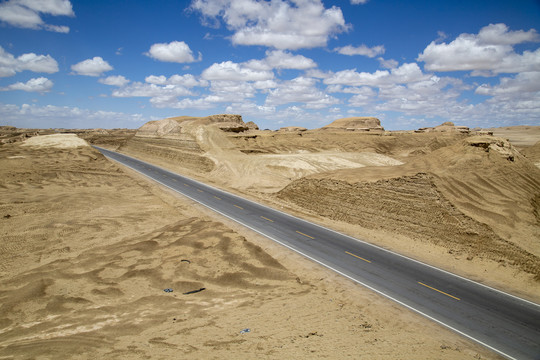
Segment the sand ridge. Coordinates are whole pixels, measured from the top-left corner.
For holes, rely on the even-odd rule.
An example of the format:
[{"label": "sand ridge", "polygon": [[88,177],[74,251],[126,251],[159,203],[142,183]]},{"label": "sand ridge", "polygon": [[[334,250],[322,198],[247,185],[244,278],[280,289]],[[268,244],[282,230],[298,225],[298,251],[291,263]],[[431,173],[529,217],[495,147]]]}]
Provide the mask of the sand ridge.
[{"label": "sand ridge", "polygon": [[22,145],[23,146],[46,147],[51,147],[64,149],[69,148],[86,147],[90,145],[87,142],[75,134],[53,134],[49,135],[36,136],[26,139]]}]

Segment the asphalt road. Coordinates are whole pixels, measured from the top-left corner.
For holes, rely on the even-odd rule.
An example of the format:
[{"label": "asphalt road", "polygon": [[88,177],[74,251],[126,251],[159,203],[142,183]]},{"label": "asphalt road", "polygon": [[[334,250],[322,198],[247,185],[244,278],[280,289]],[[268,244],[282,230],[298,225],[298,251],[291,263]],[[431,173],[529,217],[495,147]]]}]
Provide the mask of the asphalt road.
[{"label": "asphalt road", "polygon": [[199,203],[230,219],[235,221],[374,291],[510,359],[540,359],[540,305],[516,297],[461,277],[320,226],[168,171],[161,168],[125,155],[97,148],[106,156]]}]

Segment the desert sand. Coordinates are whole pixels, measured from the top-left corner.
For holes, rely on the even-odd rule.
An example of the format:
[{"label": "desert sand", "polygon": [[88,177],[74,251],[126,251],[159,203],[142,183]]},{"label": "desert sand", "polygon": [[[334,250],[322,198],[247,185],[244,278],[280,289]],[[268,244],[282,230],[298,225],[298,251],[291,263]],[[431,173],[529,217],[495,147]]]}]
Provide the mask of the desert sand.
[{"label": "desert sand", "polygon": [[[511,293],[540,303],[540,234],[539,217],[540,175],[535,141],[540,133],[540,127],[499,128],[499,136],[487,135],[495,130],[470,131],[466,126],[455,126],[450,122],[418,132],[382,132],[379,119],[367,117],[338,119],[328,126],[315,130],[287,128],[279,131],[247,131],[238,133],[226,130],[227,118],[220,118],[220,122],[213,122],[206,118],[181,117],[152,122],[144,126],[117,150],[151,161],[167,168],[284,209],[311,220]],[[233,116],[230,123],[232,128],[239,127],[240,118]]]},{"label": "desert sand", "polygon": [[[372,358],[459,359],[498,358],[495,354],[239,226],[111,162],[85,143],[73,144],[73,135],[48,137],[10,129],[0,150],[0,169],[2,237],[0,247],[0,357],[5,358],[272,358]],[[533,146],[515,147],[504,139],[476,137],[460,133],[370,133],[336,130],[297,130],[276,132],[247,129],[237,119],[180,117],[133,131],[75,131],[90,142],[131,154],[221,187],[257,199],[378,244],[537,301],[538,297],[538,222],[539,170],[530,159],[536,153]],[[369,221],[360,221],[359,211],[369,211]],[[440,225],[426,222],[435,216]],[[404,215],[417,217],[413,223]]]}]

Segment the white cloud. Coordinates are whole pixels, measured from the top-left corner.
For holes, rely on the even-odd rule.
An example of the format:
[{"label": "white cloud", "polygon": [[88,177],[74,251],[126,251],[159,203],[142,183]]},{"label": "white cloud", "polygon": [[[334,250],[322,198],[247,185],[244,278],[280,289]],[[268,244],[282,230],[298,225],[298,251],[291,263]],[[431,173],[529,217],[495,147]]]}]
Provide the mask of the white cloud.
[{"label": "white cloud", "polygon": [[369,87],[365,86],[359,87],[344,87],[340,85],[331,85],[327,87],[326,91],[330,93],[341,93],[360,94],[373,93],[373,90]]},{"label": "white cloud", "polygon": [[240,64],[230,61],[219,63],[215,63],[203,71],[202,78],[208,80],[218,80],[241,81],[258,81],[271,80],[274,76],[273,72],[265,70],[256,70]]},{"label": "white cloud", "polygon": [[511,77],[505,77],[501,78],[499,84],[492,86],[485,84],[478,86],[474,93],[491,97],[481,105],[476,107],[477,113],[482,110],[486,112],[485,116],[492,116],[496,118],[505,117],[521,117],[521,122],[526,120],[540,122],[540,72],[524,72]]},{"label": "white cloud", "polygon": [[[154,94],[150,101],[153,106],[160,108],[180,108],[207,109],[217,106],[215,104],[227,102],[227,103],[240,102],[245,99],[254,97],[257,91],[256,82],[235,81],[221,80],[211,80],[210,93],[194,99],[190,98],[178,99],[179,96],[191,96],[196,95],[190,92],[182,93],[166,93],[167,89],[172,89],[173,85],[166,85],[162,90],[162,94]],[[180,89],[180,87],[175,88]]]},{"label": "white cloud", "polygon": [[69,32],[69,27],[65,26],[52,25],[44,23],[41,17],[40,13],[55,16],[75,16],[72,6],[69,0],[9,0],[0,4],[0,20],[13,26],[17,27],[33,29],[44,29],[48,31],[67,33]]},{"label": "white cloud", "polygon": [[206,110],[215,107],[215,104],[209,96],[205,97],[199,97],[194,99],[190,98],[186,98],[179,100],[176,98],[154,98],[150,99],[150,101],[154,107],[161,108],[191,109]]},{"label": "white cloud", "polygon": [[291,80],[285,81],[279,84],[277,88],[269,90],[265,105],[270,106],[274,106],[298,102],[303,103],[306,108],[317,109],[324,108],[333,105],[338,104],[339,100],[327,94],[318,88],[316,79],[304,77],[298,77]]},{"label": "white cloud", "polygon": [[241,64],[242,66],[259,71],[265,71],[275,69],[287,69],[306,70],[316,68],[317,64],[312,59],[299,55],[294,55],[289,52],[281,50],[275,50],[271,51],[266,51],[266,58],[250,60]]},{"label": "white cloud", "polygon": [[259,105],[255,103],[246,101],[240,102],[235,102],[226,107],[226,113],[241,114],[245,117],[252,116],[262,117],[271,116],[276,113],[276,108],[272,106]]},{"label": "white cloud", "polygon": [[185,42],[181,41],[173,41],[169,43],[157,43],[152,45],[149,50],[145,55],[160,61],[166,62],[187,63],[198,61],[202,60],[202,56],[199,52],[199,58],[195,59],[191,50]]},{"label": "white cloud", "polygon": [[479,34],[461,34],[453,42],[439,44],[431,42],[416,60],[425,62],[425,69],[432,71],[474,71],[473,75],[489,75],[493,73],[514,73],[532,71],[540,71],[540,49],[533,51],[524,51],[522,55],[515,52],[512,46],[521,43],[538,41],[539,37],[535,29],[527,31],[510,31],[505,24],[490,24],[480,30]]},{"label": "white cloud", "polygon": [[293,55],[288,52],[280,50],[273,51],[266,51],[267,58],[266,56],[265,62],[272,68],[279,69],[293,69],[304,70],[317,67],[317,64],[311,59],[305,57],[301,55]]},{"label": "white cloud", "polygon": [[226,81],[211,81],[210,91],[212,92],[213,100],[215,102],[237,102],[243,99],[247,98],[251,98],[255,96],[257,90],[252,82],[248,82]]},{"label": "white cloud", "polygon": [[357,107],[361,107],[371,103],[375,100],[377,94],[372,88],[366,87],[362,87],[357,89],[357,91],[354,96],[352,96],[349,100],[349,104],[352,106]]},{"label": "white cloud", "polygon": [[100,57],[93,57],[95,58],[85,60],[71,66],[71,68],[75,73],[79,75],[92,76],[101,76],[105,72],[113,70],[113,67]]},{"label": "white cloud", "polygon": [[70,29],[68,26],[62,26],[45,24],[44,27],[45,30],[53,32],[64,33],[69,33]]},{"label": "white cloud", "polygon": [[464,86],[461,81],[453,78],[440,78],[436,76],[431,76],[430,78],[420,81],[403,85],[398,84],[388,87],[379,88],[378,97],[379,102],[371,107],[372,111],[395,111],[410,115],[421,115],[429,117],[439,116],[445,118],[452,118],[452,114],[462,106],[458,101],[458,99]]},{"label": "white cloud", "polygon": [[166,85],[162,86],[160,85],[137,82],[134,82],[129,85],[118,89],[115,89],[112,94],[113,97],[168,97],[168,98],[180,96],[185,96],[192,95],[191,91],[183,86],[171,85]]},{"label": "white cloud", "polygon": [[[152,106],[163,108],[183,108],[183,105],[190,99],[183,99],[187,101],[179,101],[178,97],[192,96],[196,95],[189,89],[195,87],[207,87],[210,83],[203,79],[198,79],[194,76],[190,74],[181,75],[175,74],[168,78],[162,75],[158,76],[154,75],[150,75],[145,78],[145,83],[139,82],[133,82],[126,86],[119,85],[120,87],[112,92],[112,97],[149,97]],[[110,77],[106,79],[112,78],[111,83],[117,81],[116,77]],[[234,96],[234,93],[230,93],[229,97]],[[207,100],[205,104],[211,102]],[[238,100],[238,95],[235,96]],[[205,106],[207,109],[209,106]]]},{"label": "white cloud", "polygon": [[423,80],[430,77],[429,75],[423,73],[416,63],[405,63],[399,67],[389,70],[378,70],[373,73],[363,72],[358,72],[354,69],[340,71],[325,79],[324,78],[324,83],[328,85],[366,86],[381,87],[401,83],[409,83]]},{"label": "white cloud", "polygon": [[396,60],[392,59],[385,59],[381,57],[377,58],[377,59],[379,62],[381,66],[381,67],[391,69],[396,68],[399,64]]},{"label": "white cloud", "polygon": [[385,53],[385,49],[383,45],[375,46],[371,48],[363,44],[357,47],[349,45],[342,47],[335,48],[334,51],[344,55],[348,55],[350,56],[357,55],[366,56],[372,58]]},{"label": "white cloud", "polygon": [[53,73],[58,72],[58,62],[49,55],[38,55],[31,53],[24,54],[16,58],[11,54],[7,52],[0,46],[0,77],[12,76],[19,72],[26,70],[37,72]]},{"label": "white cloud", "polygon": [[48,14],[57,16],[59,15],[70,16],[74,16],[72,5],[69,0],[13,0],[10,2],[19,4],[24,6],[35,11]]},{"label": "white cloud", "polygon": [[536,42],[540,40],[539,36],[535,29],[531,29],[526,32],[522,30],[514,31],[508,31],[507,25],[501,23],[497,24],[491,24],[481,29],[477,37],[480,44],[493,45],[513,45],[528,42]]},{"label": "white cloud", "polygon": [[18,82],[1,89],[4,91],[15,90],[20,90],[28,92],[37,92],[42,93],[50,91],[54,84],[52,81],[44,77],[40,77],[38,78],[33,78],[29,80],[26,83]]},{"label": "white cloud", "polygon": [[288,49],[293,50],[303,48],[309,48],[325,46],[329,38],[348,29],[348,25],[345,22],[341,9],[335,6],[327,10],[320,0],[305,0],[299,1],[277,0],[266,1],[260,0],[192,0],[191,9],[200,12],[205,19],[213,19],[215,23],[221,17],[229,29],[233,31],[232,42],[239,45],[261,45],[281,49]]},{"label": "white cloud", "polygon": [[7,124],[19,127],[34,128],[93,128],[97,127],[112,128],[127,127],[132,128],[140,126],[146,121],[141,114],[128,114],[120,112],[98,111],[83,109],[77,107],[59,106],[50,105],[42,106],[25,104],[19,105],[0,103],[0,118]]},{"label": "white cloud", "polygon": [[351,0],[351,2],[350,0],[351,4],[356,5],[361,4],[365,4],[370,0]]},{"label": "white cloud", "polygon": [[120,87],[125,85],[131,81],[127,79],[123,76],[119,75],[117,76],[110,76],[106,78],[99,79],[98,81],[103,84],[112,86],[116,86]]},{"label": "white cloud", "polygon": [[158,76],[154,75],[147,76],[144,81],[151,84],[162,85],[180,85],[189,88],[197,86],[204,87],[208,86],[208,81],[204,80],[199,80],[194,76],[190,74],[181,75],[175,74],[167,78],[162,75]]},{"label": "white cloud", "polygon": [[275,88],[279,85],[278,84],[276,81],[272,80],[265,80],[263,81],[255,81],[253,84],[256,89],[263,90],[274,88]]},{"label": "white cloud", "polygon": [[481,95],[494,96],[510,95],[518,97],[525,93],[540,92],[540,72],[525,72],[516,75],[515,77],[504,77],[500,79],[500,83],[496,86],[492,86],[485,84],[478,86],[474,92]]}]

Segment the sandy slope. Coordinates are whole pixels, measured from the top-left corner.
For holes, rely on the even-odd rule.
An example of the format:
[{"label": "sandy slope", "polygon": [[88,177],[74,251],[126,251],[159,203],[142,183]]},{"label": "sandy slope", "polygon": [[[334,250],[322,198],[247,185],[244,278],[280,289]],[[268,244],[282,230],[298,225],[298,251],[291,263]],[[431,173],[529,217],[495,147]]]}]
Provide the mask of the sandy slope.
[{"label": "sandy slope", "polygon": [[[232,136],[220,129],[221,124],[203,124],[201,118],[179,118],[180,123],[166,118],[160,127],[153,122],[154,137],[150,136],[149,131],[140,132],[119,149],[124,152],[139,156],[175,170],[212,181],[239,190],[271,193],[277,191],[293,180],[315,173],[344,168],[355,168],[367,166],[380,166],[402,164],[399,160],[372,151],[351,151],[345,152],[330,145],[316,151],[296,147],[289,151],[285,150],[291,143],[284,134],[285,141],[271,141],[281,149],[274,151],[263,145],[264,149],[260,154],[256,147],[247,144],[253,139],[266,137],[263,132],[245,136]],[[295,139],[299,137],[298,132],[290,135]]]},{"label": "sandy slope", "polygon": [[[404,236],[404,240],[380,241],[389,247],[479,280],[539,301],[540,287],[540,228],[539,223],[540,171],[505,140],[491,137],[471,137],[411,160],[402,166],[342,170],[314,175],[295,181],[278,193],[279,198],[317,216],[353,225],[345,230],[354,233],[356,227]],[[409,248],[409,241],[436,245],[434,249],[424,245],[424,251]],[[430,254],[444,249],[448,253],[444,259]]]},{"label": "sandy slope", "polygon": [[[2,227],[0,246],[0,356],[7,359],[62,358],[90,359],[163,358],[336,358],[364,356],[368,358],[463,359],[496,358],[486,350],[347,281],[241,228],[214,220],[196,205],[161,189],[127,170],[122,170],[89,147],[65,148],[24,146],[8,144],[0,147],[0,220]],[[182,293],[205,287],[204,291],[186,295]],[[240,334],[247,327],[251,332]]]},{"label": "sandy slope", "polygon": [[403,132],[371,134],[340,130],[324,130],[250,131],[236,134],[223,132],[212,122],[201,123],[191,117],[187,122],[179,118],[176,130],[182,137],[182,141],[170,141],[171,135],[145,133],[143,137],[136,136],[119,149],[124,152],[135,155],[176,171],[290,210],[311,219],[474,279],[540,302],[540,242],[539,201],[540,187],[535,148],[530,146],[540,131],[540,127],[521,127],[498,129],[521,146],[512,148],[507,141],[495,137],[477,138],[477,144],[468,143],[472,135],[448,130],[444,132],[409,133]]}]

